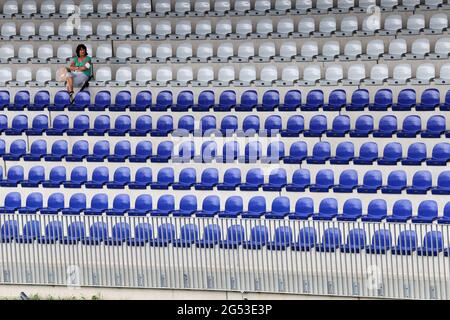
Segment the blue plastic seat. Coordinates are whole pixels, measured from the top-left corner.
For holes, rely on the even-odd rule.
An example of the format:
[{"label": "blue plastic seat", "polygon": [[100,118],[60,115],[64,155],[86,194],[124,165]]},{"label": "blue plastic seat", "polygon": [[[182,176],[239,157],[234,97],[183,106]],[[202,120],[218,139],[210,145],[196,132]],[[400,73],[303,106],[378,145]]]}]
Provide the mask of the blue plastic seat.
[{"label": "blue plastic seat", "polygon": [[189,115],[185,115],[179,118],[177,127],[172,133],[173,136],[187,136],[192,133],[194,133],[195,125],[195,120],[193,116]]},{"label": "blue plastic seat", "polygon": [[99,193],[101,194],[96,194],[91,198],[91,202],[90,207],[85,210],[84,211],[84,215],[102,215],[108,208],[108,196],[103,193]]},{"label": "blue plastic seat", "polygon": [[249,199],[247,211],[244,211],[241,216],[243,218],[259,218],[266,213],[266,199],[262,196],[255,196]]},{"label": "blue plastic seat", "polygon": [[398,200],[394,203],[392,213],[392,215],[387,217],[386,220],[388,222],[406,222],[410,219],[412,218],[412,204],[410,200],[406,199],[401,199],[403,200]]},{"label": "blue plastic seat", "polygon": [[406,189],[407,183],[407,179],[406,172],[402,170],[396,170],[391,172],[388,176],[387,183],[387,185],[381,188],[381,192],[383,193],[392,194],[401,194],[404,189]]},{"label": "blue plastic seat", "polygon": [[393,103],[393,95],[391,90],[389,89],[379,89],[375,94],[374,98],[374,102],[373,104],[369,104],[369,110],[374,111],[387,111],[387,110]]},{"label": "blue plastic seat", "polygon": [[325,164],[327,160],[329,160],[331,156],[331,148],[330,143],[325,141],[321,141],[316,143],[313,148],[312,156],[306,158],[306,162],[309,164]]},{"label": "blue plastic seat", "polygon": [[358,193],[377,193],[377,191],[381,188],[382,184],[382,174],[380,170],[370,170],[365,173],[365,174],[363,178],[363,184],[359,187],[357,189]]},{"label": "blue plastic seat", "polygon": [[63,240],[63,223],[60,221],[51,221],[46,225],[45,230],[45,235],[39,239],[38,240],[39,243],[44,243],[48,244]]},{"label": "blue plastic seat", "polygon": [[282,128],[282,121],[280,116],[276,115],[272,115],[268,117],[267,117],[264,124],[264,134],[267,136],[275,136],[280,133],[280,132]]},{"label": "blue plastic seat", "polygon": [[151,136],[166,136],[174,130],[173,124],[173,120],[172,116],[168,115],[163,115],[158,118],[156,126],[156,129],[152,130],[151,132]]},{"label": "blue plastic seat", "polygon": [[153,111],[167,111],[173,104],[173,99],[172,92],[167,90],[165,90],[159,92],[156,98],[156,104],[150,106],[150,110]]},{"label": "blue plastic seat", "polygon": [[313,90],[309,91],[306,97],[306,103],[303,105],[301,105],[300,110],[303,111],[318,111],[324,104],[324,95],[322,90]]},{"label": "blue plastic seat", "polygon": [[110,189],[121,189],[125,188],[126,185],[131,182],[131,175],[130,168],[128,167],[120,167],[115,170],[113,178],[113,181],[106,183],[107,188]]},{"label": "blue plastic seat", "polygon": [[140,162],[138,163],[147,162],[147,161],[153,154],[152,146],[152,142],[150,141],[141,141],[137,143],[135,150],[135,154],[130,156],[128,159],[131,162],[135,163]]},{"label": "blue plastic seat", "polygon": [[199,210],[194,213],[198,217],[214,217],[220,210],[220,198],[215,195],[211,195],[206,197],[203,200],[202,206],[202,210]]},{"label": "blue plastic seat", "polygon": [[304,130],[304,120],[303,116],[299,115],[289,116],[286,126],[286,129],[281,130],[280,134],[282,138],[283,137],[298,137]]},{"label": "blue plastic seat", "polygon": [[268,219],[281,219],[288,215],[290,212],[290,201],[288,197],[284,196],[280,196],[275,198],[272,202],[272,207],[271,211],[267,212],[266,211],[265,218]]},{"label": "blue plastic seat", "polygon": [[[195,111],[208,111],[212,108],[214,107],[215,109],[215,96],[213,91],[209,90],[205,90],[200,92],[198,96],[198,100],[197,104],[192,103],[192,110]],[[235,104],[235,95],[233,91],[227,92],[229,91],[223,91],[220,97],[220,103],[223,103],[225,108],[229,104],[233,105]],[[234,104],[233,103],[233,98],[234,100]]]},{"label": "blue plastic seat", "polygon": [[226,248],[230,249],[237,248],[245,242],[246,238],[245,234],[245,230],[243,226],[236,224],[229,226],[227,230],[227,236],[225,240],[220,241],[219,246],[222,248]]},{"label": "blue plastic seat", "polygon": [[69,181],[64,182],[63,184],[65,188],[81,188],[83,184],[87,182],[88,181],[87,172],[87,168],[83,166],[79,166],[72,169],[71,173],[71,177]]},{"label": "blue plastic seat", "polygon": [[68,92],[64,90],[63,90],[56,92],[56,93],[53,100],[55,102],[48,107],[49,111],[64,111],[66,107],[72,106],[71,105],[70,96]]},{"label": "blue plastic seat", "polygon": [[351,137],[367,137],[373,132],[374,128],[374,121],[372,116],[368,115],[362,115],[357,118],[355,124],[355,128],[354,130],[350,130],[349,135]]},{"label": "blue plastic seat", "polygon": [[416,99],[417,99],[415,90],[413,89],[402,89],[399,93],[397,99],[397,103],[392,105],[392,110],[397,111],[410,111],[416,104]]},{"label": "blue plastic seat", "polygon": [[321,137],[328,129],[327,119],[326,116],[322,115],[314,115],[310,120],[309,125],[309,129],[304,131],[303,133],[304,137]]},{"label": "blue plastic seat", "polygon": [[61,161],[64,157],[68,155],[68,142],[65,140],[58,140],[54,142],[53,143],[51,149],[51,153],[45,156],[44,157],[45,161]]},{"label": "blue plastic seat", "polygon": [[392,239],[391,232],[387,229],[381,229],[375,231],[372,237],[372,241],[370,245],[366,248],[366,252],[368,253],[377,254],[384,254],[391,249],[392,245]]},{"label": "blue plastic seat", "polygon": [[362,215],[362,203],[360,199],[354,198],[350,198],[345,201],[343,207],[343,212],[337,216],[337,220],[340,221],[355,221],[361,217]]},{"label": "blue plastic seat", "polygon": [[211,248],[220,243],[222,239],[221,230],[220,226],[216,224],[210,224],[204,227],[203,235],[202,239],[200,239],[195,242],[198,247],[205,248]]},{"label": "blue plastic seat", "polygon": [[314,213],[314,203],[312,198],[308,197],[301,197],[303,198],[299,198],[296,202],[295,208],[295,212],[289,215],[289,219],[294,220],[305,220],[312,216]]},{"label": "blue plastic seat", "polygon": [[134,208],[128,210],[128,216],[144,216],[148,213],[153,209],[153,204],[151,195],[143,194],[138,196],[135,200]]},{"label": "blue plastic seat", "polygon": [[11,104],[9,91],[5,90],[1,90],[0,93],[0,109],[3,110],[6,108],[10,109],[8,108],[12,105]]},{"label": "blue plastic seat", "polygon": [[438,221],[439,224],[450,224],[450,200],[449,203],[448,201],[444,207],[443,214],[443,216],[439,217],[437,221]]},{"label": "blue plastic seat", "polygon": [[267,246],[268,249],[273,250],[284,250],[287,248],[291,247],[293,240],[292,230],[290,227],[286,226],[280,226],[275,229],[274,237],[274,241],[269,242]]},{"label": "blue plastic seat", "polygon": [[[69,110],[72,111],[82,111],[86,108],[88,108],[92,105],[90,103],[91,99],[90,95],[88,91],[79,91],[75,96],[74,101],[72,105],[69,105]],[[110,102],[110,93],[107,91],[102,91],[105,93],[109,95],[109,104]],[[102,110],[103,111],[105,109],[99,109],[98,111]]]},{"label": "blue plastic seat", "polygon": [[121,216],[125,214],[130,208],[130,196],[127,194],[119,194],[117,195],[116,195],[113,201],[113,208],[111,209],[106,210],[106,215],[117,216]]},{"label": "blue plastic seat", "polygon": [[126,159],[131,156],[131,144],[130,142],[125,140],[126,141],[118,141],[115,145],[114,150],[114,154],[106,157],[109,162],[125,162]]},{"label": "blue plastic seat", "polygon": [[48,197],[47,202],[47,207],[41,208],[40,211],[41,214],[58,214],[63,208],[64,210],[64,195],[65,194],[57,192],[59,193],[53,193]]},{"label": "blue plastic seat", "polygon": [[194,156],[194,162],[201,163],[208,163],[212,162],[212,160],[216,158],[217,152],[217,143],[214,141],[206,141],[202,143],[200,153],[199,155]]},{"label": "blue plastic seat", "polygon": [[281,141],[273,141],[271,142],[270,142],[267,148],[267,155],[262,157],[261,158],[261,162],[264,163],[273,163],[277,164],[284,158],[285,154],[285,150],[284,143]]},{"label": "blue plastic seat", "polygon": [[187,111],[194,106],[194,97],[192,91],[188,91],[186,90],[178,93],[177,100],[176,104],[172,105],[171,110],[174,111]]},{"label": "blue plastic seat", "polygon": [[130,130],[129,133],[130,136],[145,136],[152,131],[152,117],[148,115],[140,115],[136,120],[135,124],[135,128]]},{"label": "blue plastic seat", "polygon": [[243,163],[254,163],[258,161],[262,156],[262,151],[261,142],[257,141],[250,141],[250,142],[246,144],[244,154],[244,156],[239,156],[238,158],[238,162]]},{"label": "blue plastic seat", "polygon": [[269,243],[269,232],[267,226],[257,225],[253,227],[252,228],[250,234],[250,238],[247,242],[246,240],[243,244],[243,247],[247,249],[260,249],[265,246]]},{"label": "blue plastic seat", "polygon": [[439,138],[445,133],[446,129],[446,120],[444,116],[438,115],[434,115],[429,118],[426,125],[426,130],[421,133],[421,137],[424,138]]},{"label": "blue plastic seat", "polygon": [[353,142],[348,141],[344,141],[344,142],[339,143],[336,148],[336,151],[335,156],[330,158],[330,164],[339,164],[337,165],[345,164],[349,164],[353,159],[355,154],[354,150],[354,146]]},{"label": "blue plastic seat", "polygon": [[238,121],[236,116],[232,115],[228,115],[223,118],[221,122],[220,129],[222,135],[226,137],[231,136],[235,133],[238,128]]},{"label": "blue plastic seat", "polygon": [[250,115],[245,117],[242,123],[242,130],[237,130],[236,132],[238,136],[253,136],[258,133],[259,133],[260,127],[260,120],[258,116],[256,115]]},{"label": "blue plastic seat", "polygon": [[62,210],[62,214],[67,215],[78,215],[84,210],[87,208],[86,203],[86,195],[82,193],[74,193],[70,198],[69,203],[69,207]]},{"label": "blue plastic seat", "polygon": [[253,168],[248,171],[247,172],[246,176],[245,183],[242,183],[239,187],[241,191],[258,191],[259,188],[263,185],[264,181],[264,175],[262,169],[258,168]]},{"label": "blue plastic seat", "polygon": [[136,98],[135,103],[130,106],[130,111],[145,111],[151,107],[152,103],[152,95],[150,91],[141,91],[136,94]]},{"label": "blue plastic seat", "polygon": [[391,115],[387,115],[382,117],[379,121],[378,130],[373,131],[373,137],[392,137],[397,131],[398,130],[397,125],[397,118]]},{"label": "blue plastic seat", "polygon": [[449,195],[450,193],[450,171],[447,170],[440,173],[437,180],[437,186],[434,188],[432,188],[432,194]]},{"label": "blue plastic seat", "polygon": [[12,121],[11,127],[9,128],[4,131],[6,135],[20,135],[28,129],[28,117],[25,115],[20,114],[15,116]]},{"label": "blue plastic seat", "polygon": [[400,143],[396,142],[393,142],[386,144],[383,151],[383,157],[379,158],[376,162],[380,165],[396,165],[402,158],[402,146]]},{"label": "blue plastic seat", "polygon": [[307,146],[306,142],[302,141],[296,141],[290,145],[289,154],[283,158],[283,162],[285,163],[292,164],[298,164],[302,163],[303,160],[307,158]]},{"label": "blue plastic seat", "polygon": [[20,243],[31,243],[35,241],[40,239],[42,235],[41,232],[41,228],[40,221],[36,220],[30,220],[25,223],[25,224],[22,231],[22,236],[18,239]]},{"label": "blue plastic seat", "polygon": [[150,157],[152,163],[153,162],[158,162],[156,163],[166,162],[170,159],[173,153],[173,142],[171,141],[164,141],[160,143],[159,144],[157,148],[157,154]]},{"label": "blue plastic seat", "polygon": [[415,138],[422,130],[421,118],[417,115],[410,115],[406,117],[403,119],[402,130],[397,131],[397,137],[402,138]]},{"label": "blue plastic seat", "polygon": [[237,141],[229,141],[225,142],[222,148],[222,155],[216,157],[216,162],[221,163],[231,163],[238,159],[239,155],[239,145]]},{"label": "blue plastic seat", "polygon": [[52,127],[46,130],[46,134],[49,136],[53,136],[62,135],[68,130],[69,130],[69,120],[68,116],[64,115],[57,115],[53,120],[53,122]]},{"label": "blue plastic seat", "polygon": [[422,162],[426,160],[427,156],[427,149],[425,144],[421,142],[415,142],[408,147],[407,156],[407,157],[402,160],[401,163],[403,165],[421,165]]},{"label": "blue plastic seat", "polygon": [[336,199],[332,198],[324,198],[320,203],[319,207],[319,211],[313,215],[313,220],[331,220],[338,215],[338,203]]},{"label": "blue plastic seat", "polygon": [[371,201],[370,202],[368,206],[367,213],[367,214],[362,216],[361,221],[366,222],[380,222],[387,217],[387,204],[385,200],[383,199],[375,199]]},{"label": "blue plastic seat", "polygon": [[21,207],[21,196],[19,192],[8,192],[4,198],[4,203],[3,207],[0,207],[0,213],[13,213]]},{"label": "blue plastic seat", "polygon": [[18,139],[20,140],[15,140],[10,143],[9,148],[9,153],[5,153],[5,141],[3,140],[0,141],[0,152],[3,152],[3,160],[8,161],[17,161],[23,156],[27,153],[27,145],[25,141],[26,140]]},{"label": "blue plastic seat", "polygon": [[73,128],[67,130],[67,135],[70,136],[81,136],[90,129],[90,123],[89,116],[85,115],[79,115],[74,118],[73,124]]},{"label": "blue plastic seat", "polygon": [[[75,97],[74,105],[69,106],[69,111],[81,111],[88,107],[89,111],[103,111],[111,106],[111,92],[104,90],[97,92],[94,98],[94,104],[90,105],[90,100],[91,99],[87,100],[87,95],[79,95],[80,91]],[[79,99],[83,97],[85,99]]]},{"label": "blue plastic seat", "polygon": [[218,213],[218,217],[225,218],[237,218],[243,211],[243,201],[242,197],[238,196],[231,196],[230,198],[229,196],[225,202],[225,210],[223,211],[219,211]]},{"label": "blue plastic seat", "polygon": [[43,206],[43,198],[42,193],[38,192],[31,192],[27,197],[26,202],[26,206],[19,209],[18,212],[24,214],[36,214]]},{"label": "blue plastic seat", "polygon": [[268,90],[264,92],[262,99],[262,104],[258,105],[257,107],[257,111],[273,111],[279,106],[280,102],[279,92],[276,90]]},{"label": "blue plastic seat", "polygon": [[352,193],[354,189],[358,187],[358,174],[356,170],[352,169],[347,169],[343,171],[342,171],[339,177],[339,184],[333,187],[333,191],[336,193]]},{"label": "blue plastic seat", "polygon": [[415,251],[417,250],[417,234],[415,230],[403,230],[405,231],[401,231],[398,237],[397,241],[397,245],[392,248],[392,252],[393,254],[402,255],[410,255]]},{"label": "blue plastic seat", "polygon": [[0,115],[0,132],[4,132],[7,128],[8,130],[8,117],[5,115]]},{"label": "blue plastic seat", "polygon": [[0,186],[3,187],[17,187],[20,182],[24,181],[24,170],[23,166],[19,165],[14,165],[16,166],[11,166],[8,170],[6,179],[2,181],[0,181]]},{"label": "blue plastic seat", "polygon": [[433,148],[432,152],[432,156],[430,159],[426,160],[426,164],[430,166],[445,166],[450,159],[450,143],[445,142],[441,142],[436,144]]},{"label": "blue plastic seat", "polygon": [[38,161],[44,156],[47,154],[47,145],[45,140],[39,139],[41,140],[35,140],[31,145],[29,154],[24,155],[23,159],[26,161]]},{"label": "blue plastic seat", "polygon": [[30,104],[30,94],[29,92],[25,90],[21,90],[21,91],[16,92],[14,98],[14,104],[9,106],[8,110],[14,110],[21,111],[28,108]]},{"label": "blue plastic seat", "polygon": [[135,177],[134,181],[129,183],[128,185],[129,189],[146,189],[152,182],[152,172],[151,168],[147,167],[142,167],[135,171]]},{"label": "blue plastic seat", "polygon": [[111,136],[123,136],[131,130],[131,120],[130,116],[121,115],[115,119],[114,129],[112,129],[108,130],[108,134]]},{"label": "blue plastic seat", "polygon": [[32,123],[32,127],[29,129],[25,130],[26,135],[33,136],[41,135],[48,130],[49,127],[48,118],[46,115],[38,115],[33,118]]},{"label": "blue plastic seat", "polygon": [[291,244],[291,249],[295,251],[309,251],[317,245],[317,233],[314,227],[305,227],[299,230],[298,241]]},{"label": "blue plastic seat", "polygon": [[180,199],[180,203],[179,208],[180,209],[172,211],[172,214],[175,218],[176,216],[185,217],[189,217],[194,214],[197,210],[197,197],[194,195],[185,195]]},{"label": "blue plastic seat", "polygon": [[345,252],[346,253],[359,253],[366,248],[366,234],[364,229],[360,228],[356,228],[350,230],[347,235],[346,244],[341,245],[340,247],[341,251]]},{"label": "blue plastic seat", "polygon": [[111,124],[110,123],[110,117],[106,115],[100,115],[95,118],[94,122],[94,126],[92,129],[88,129],[87,132],[88,136],[102,136],[106,134],[110,129]]},{"label": "blue plastic seat", "polygon": [[407,188],[406,190],[407,194],[425,194],[431,189],[432,185],[432,176],[430,171],[424,170],[419,170],[421,171],[416,171],[413,176],[412,182],[412,186]]},{"label": "blue plastic seat", "polygon": [[417,216],[414,216],[411,221],[414,223],[430,223],[437,219],[438,217],[438,206],[436,201],[432,200],[425,200],[420,203],[418,207]]},{"label": "blue plastic seat", "polygon": [[421,102],[420,103],[416,105],[416,111],[434,111],[440,104],[440,94],[439,90],[435,89],[427,89],[422,92],[421,98]]},{"label": "blue plastic seat", "polygon": [[241,170],[238,168],[230,168],[225,171],[224,174],[223,182],[218,184],[217,185],[217,190],[236,190],[236,189],[241,183]]},{"label": "blue plastic seat", "polygon": [[450,91],[447,91],[445,95],[445,99],[444,103],[441,104],[439,108],[442,111],[449,111],[450,109]]},{"label": "blue plastic seat", "polygon": [[158,172],[156,181],[150,184],[151,188],[154,189],[168,189],[174,182],[174,172],[173,168],[168,167],[166,168],[161,168]]},{"label": "blue plastic seat", "polygon": [[302,100],[301,92],[298,90],[290,90],[286,92],[284,99],[284,103],[282,104],[278,107],[279,111],[295,111],[301,106]]},{"label": "blue plastic seat", "polygon": [[351,103],[346,106],[346,110],[349,111],[364,111],[365,108],[369,105],[370,97],[369,93],[367,89],[358,89],[353,91],[351,99]]},{"label": "blue plastic seat", "polygon": [[443,251],[443,235],[441,231],[428,231],[425,235],[423,239],[422,246],[417,249],[417,254],[420,256],[436,256],[441,252]]},{"label": "blue plastic seat", "polygon": [[172,244],[176,247],[191,247],[195,242],[199,240],[199,230],[197,225],[192,223],[188,223],[190,224],[184,224],[180,229],[180,238],[175,240]]},{"label": "blue plastic seat", "polygon": [[327,228],[324,232],[321,243],[316,245],[316,249],[321,252],[335,252],[335,250],[341,246],[342,238],[341,230],[338,228]]},{"label": "blue plastic seat", "polygon": [[[45,168],[42,166],[33,166],[35,167],[31,167],[28,173],[28,179],[21,182],[21,186],[24,187],[30,187],[37,188],[45,179]],[[2,170],[0,170],[0,176],[2,176]]]},{"label": "blue plastic seat", "polygon": [[150,211],[151,216],[168,216],[171,212],[175,210],[175,200],[173,195],[163,195],[161,196],[160,196],[157,202],[157,208],[154,210]]},{"label": "blue plastic seat", "polygon": [[303,192],[311,185],[311,181],[310,172],[308,169],[296,169],[293,174],[292,177],[292,182],[287,184],[286,185],[286,191],[291,192]]},{"label": "blue plastic seat", "polygon": [[63,166],[56,166],[51,169],[49,176],[49,180],[44,181],[42,184],[44,188],[58,188],[62,183],[66,181],[66,168]]},{"label": "blue plastic seat", "polygon": [[28,110],[32,111],[33,110],[38,111],[42,111],[50,106],[50,94],[48,91],[44,90],[39,90],[41,91],[36,92],[33,99],[33,104],[28,105]]},{"label": "blue plastic seat", "polygon": [[362,144],[359,151],[359,157],[354,158],[353,161],[354,164],[363,165],[371,165],[378,157],[378,146],[376,142],[367,142],[363,144]]},{"label": "blue plastic seat", "polygon": [[173,190],[189,190],[195,184],[197,179],[196,176],[196,170],[193,168],[185,168],[180,171],[178,181],[173,184],[172,187]]},{"label": "blue plastic seat", "polygon": [[347,100],[345,91],[341,89],[335,89],[329,94],[328,99],[328,104],[323,105],[323,110],[326,111],[339,111],[344,107],[347,105]]},{"label": "blue plastic seat", "polygon": [[127,241],[127,244],[131,246],[142,246],[148,243],[153,241],[153,230],[150,224],[145,222],[141,222],[143,223],[138,223],[135,227],[134,236],[135,237]]},{"label": "blue plastic seat", "polygon": [[112,231],[112,237],[108,239],[106,243],[109,245],[121,245],[124,243],[128,242],[131,238],[131,228],[129,224],[125,222],[118,222],[113,226]]},{"label": "blue plastic seat", "polygon": [[129,91],[123,90],[118,92],[117,92],[115,96],[115,103],[109,106],[109,110],[112,111],[124,111],[131,106],[131,94]]},{"label": "blue plastic seat", "polygon": [[197,190],[213,190],[213,188],[217,185],[219,180],[218,175],[218,170],[215,168],[206,168],[202,173],[201,178],[201,182],[199,183],[194,184],[194,188]]},{"label": "blue plastic seat", "polygon": [[107,241],[108,237],[108,225],[104,222],[95,222],[90,226],[89,233],[89,237],[85,237],[82,241],[83,244],[97,245],[105,241]]},{"label": "blue plastic seat", "polygon": [[85,227],[84,222],[79,221],[75,221],[75,222],[70,223],[68,227],[67,228],[67,236],[63,237],[62,243],[66,244],[76,244],[81,241],[83,241],[86,237]]},{"label": "blue plastic seat", "polygon": [[107,167],[103,166],[99,166],[94,169],[92,173],[92,180],[85,183],[85,187],[88,188],[102,188],[105,184],[109,182],[109,170]]},{"label": "blue plastic seat", "polygon": [[[247,90],[241,94],[240,101],[240,103],[235,105],[235,110],[238,111],[252,111],[257,106],[258,102],[258,96],[256,91],[254,90]],[[216,111],[231,111],[229,110],[231,109],[225,110],[222,108],[221,109]]]},{"label": "blue plastic seat", "polygon": [[311,184],[309,188],[310,192],[327,192],[333,187],[334,183],[334,174],[333,170],[329,169],[322,169],[317,172],[315,180],[315,184]]},{"label": "blue plastic seat", "polygon": [[110,154],[110,146],[109,141],[105,140],[100,140],[95,143],[93,149],[93,154],[86,157],[87,162],[103,162],[105,158],[109,156]]},{"label": "blue plastic seat", "polygon": [[198,130],[194,130],[194,134],[197,135],[204,136],[208,136],[217,129],[216,124],[216,117],[211,115],[207,115],[209,116],[203,116],[200,120],[200,129]]},{"label": "blue plastic seat", "polygon": [[345,136],[350,130],[350,119],[348,116],[344,115],[339,115],[333,119],[332,128],[331,130],[327,131],[326,135],[328,136],[326,137],[345,137]]}]

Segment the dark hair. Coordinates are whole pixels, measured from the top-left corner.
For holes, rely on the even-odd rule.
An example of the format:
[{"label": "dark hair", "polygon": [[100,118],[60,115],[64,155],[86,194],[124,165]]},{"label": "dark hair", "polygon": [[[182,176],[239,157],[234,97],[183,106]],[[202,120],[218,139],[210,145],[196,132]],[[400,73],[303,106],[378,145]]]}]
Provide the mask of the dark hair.
[{"label": "dark hair", "polygon": [[87,49],[85,45],[83,44],[79,44],[76,49],[76,54],[79,58],[80,56],[80,50],[83,49],[84,49],[84,50],[86,54],[87,57],[88,54]]}]

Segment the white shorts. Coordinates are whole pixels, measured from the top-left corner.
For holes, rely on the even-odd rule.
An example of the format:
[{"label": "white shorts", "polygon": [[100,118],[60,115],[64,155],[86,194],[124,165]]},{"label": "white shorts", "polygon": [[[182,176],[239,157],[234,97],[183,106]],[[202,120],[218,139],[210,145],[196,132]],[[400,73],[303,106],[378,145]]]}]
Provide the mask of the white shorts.
[{"label": "white shorts", "polygon": [[70,72],[69,74],[68,72],[68,77],[74,78],[73,79],[73,86],[76,87],[82,87],[84,84],[89,78],[88,76],[81,72]]}]

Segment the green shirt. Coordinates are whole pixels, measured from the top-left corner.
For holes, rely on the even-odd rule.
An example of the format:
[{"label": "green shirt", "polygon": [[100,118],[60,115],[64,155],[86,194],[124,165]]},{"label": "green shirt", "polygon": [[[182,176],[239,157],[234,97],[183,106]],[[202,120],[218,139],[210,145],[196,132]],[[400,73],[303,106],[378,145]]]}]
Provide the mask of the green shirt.
[{"label": "green shirt", "polygon": [[78,57],[77,56],[73,57],[74,66],[79,67],[83,67],[88,61],[90,64],[90,68],[84,71],[82,71],[86,76],[90,77],[92,74],[92,66],[91,57],[87,56],[86,57],[85,59],[80,62],[78,61]]}]

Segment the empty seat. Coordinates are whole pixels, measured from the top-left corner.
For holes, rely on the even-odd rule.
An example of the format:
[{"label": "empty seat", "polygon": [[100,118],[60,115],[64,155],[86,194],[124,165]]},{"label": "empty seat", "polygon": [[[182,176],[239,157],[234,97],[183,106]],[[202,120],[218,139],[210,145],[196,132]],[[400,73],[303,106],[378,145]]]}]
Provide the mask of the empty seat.
[{"label": "empty seat", "polygon": [[430,223],[438,218],[438,211],[437,202],[433,200],[423,200],[419,205],[417,211],[417,216],[414,216],[411,221],[414,223]]}]

